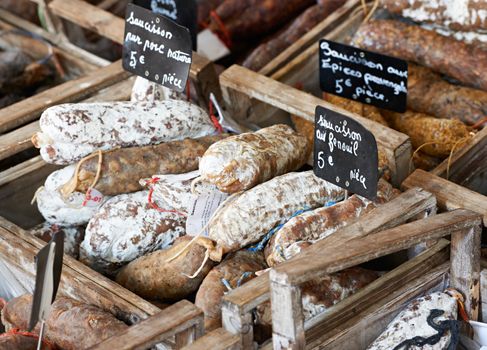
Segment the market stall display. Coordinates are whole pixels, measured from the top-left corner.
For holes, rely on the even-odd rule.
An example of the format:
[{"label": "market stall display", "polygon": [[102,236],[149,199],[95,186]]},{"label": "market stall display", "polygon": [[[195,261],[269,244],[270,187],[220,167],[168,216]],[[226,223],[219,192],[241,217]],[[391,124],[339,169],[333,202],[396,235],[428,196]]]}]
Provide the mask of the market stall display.
[{"label": "market stall display", "polygon": [[[360,3],[356,1],[197,1],[200,31],[212,30],[232,52],[217,65],[194,51],[185,91],[177,93],[150,81],[149,67],[136,78],[123,69],[121,61],[90,69],[56,86],[0,110],[0,129],[8,133],[0,136],[0,156],[9,157],[34,145],[41,156],[5,171],[0,184],[0,248],[0,298],[0,310],[5,333],[0,334],[0,347],[37,342],[40,327],[27,331],[36,271],[33,257],[55,234],[63,232],[65,257],[59,293],[52,306],[43,343],[43,348],[80,349],[239,349],[379,349],[428,344],[439,350],[457,345],[460,322],[478,319],[481,305],[480,260],[481,233],[486,221],[484,142],[487,95],[482,68],[487,58],[485,47],[477,41],[444,35],[446,30],[483,31],[482,4],[461,0],[467,7],[464,18],[451,18],[449,3],[438,0],[438,9],[429,8],[425,1]],[[407,110],[401,113],[320,91],[316,42],[323,37],[408,61]],[[325,146],[348,152],[338,138],[333,145],[313,129],[322,106],[343,121],[363,128],[372,151],[349,163],[373,165],[368,194],[350,192],[349,183],[311,171],[319,138]],[[123,44],[124,20],[108,10],[115,3],[74,0],[41,1],[51,24],[69,21],[70,28],[82,28]],[[22,51],[0,51],[0,94],[21,91],[53,77]],[[338,129],[329,124],[328,129],[351,136],[351,129]],[[45,37],[57,36],[55,25]],[[337,48],[336,59],[346,57]],[[330,172],[337,170],[329,157]],[[160,19],[146,10],[147,18]],[[418,5],[428,18],[418,15]]]}]

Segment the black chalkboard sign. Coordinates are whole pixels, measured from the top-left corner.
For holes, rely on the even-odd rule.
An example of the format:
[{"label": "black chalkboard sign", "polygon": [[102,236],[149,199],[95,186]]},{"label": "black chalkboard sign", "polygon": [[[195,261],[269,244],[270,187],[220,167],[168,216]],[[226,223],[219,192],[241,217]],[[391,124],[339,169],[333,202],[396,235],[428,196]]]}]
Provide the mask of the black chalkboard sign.
[{"label": "black chalkboard sign", "polygon": [[192,60],[192,45],[189,30],[164,16],[155,14],[148,10],[133,4],[128,3],[125,22],[125,33],[123,49],[123,66],[125,70],[179,92],[184,92]]},{"label": "black chalkboard sign", "polygon": [[133,4],[146,8],[157,14],[159,14],[167,17],[190,30],[193,46],[193,50],[196,51],[197,36],[198,32],[197,5],[196,0],[133,0]]},{"label": "black chalkboard sign", "polygon": [[320,79],[321,90],[353,100],[402,113],[406,111],[408,66],[406,61],[391,57],[363,50],[350,46],[326,40],[321,40],[319,53]]},{"label": "black chalkboard sign", "polygon": [[315,114],[314,163],[314,171],[315,175],[352,192],[372,200],[376,198],[378,178],[378,152],[376,140],[372,133],[356,121],[346,116],[323,107],[317,106]]}]

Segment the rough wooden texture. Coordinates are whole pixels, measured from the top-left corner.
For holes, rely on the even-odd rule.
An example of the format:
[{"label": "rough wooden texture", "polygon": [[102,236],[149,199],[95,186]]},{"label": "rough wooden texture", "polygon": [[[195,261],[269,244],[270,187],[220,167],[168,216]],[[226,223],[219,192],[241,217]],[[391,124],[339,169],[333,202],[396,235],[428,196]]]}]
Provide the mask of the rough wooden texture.
[{"label": "rough wooden texture", "polygon": [[336,327],[325,333],[321,333],[319,338],[307,344],[306,349],[337,350],[341,350],[364,349],[377,338],[398,313],[410,302],[416,298],[434,291],[441,291],[448,287],[447,279],[447,275],[449,264],[445,263],[429,272],[423,274],[419,277],[402,285],[397,285],[395,289],[389,294],[385,298],[376,300],[367,305],[366,309]]},{"label": "rough wooden texture", "polygon": [[183,336],[186,338],[184,342],[177,342],[177,350],[188,344],[187,342],[197,338],[201,336],[203,332],[203,312],[187,300],[183,300],[170,306],[163,311],[156,314],[134,326],[130,327],[124,334],[115,336],[91,348],[93,350],[144,350],[156,345],[162,341],[170,337],[175,335],[177,340]]},{"label": "rough wooden texture", "polygon": [[[433,174],[440,176],[463,186],[465,186],[477,192],[487,195],[487,181],[486,177],[487,167],[487,163],[485,160],[487,157],[487,128],[484,128],[480,131],[470,140],[466,144],[458,146],[459,150],[452,157],[450,164],[447,159],[432,171]],[[479,181],[478,176],[484,176]]]},{"label": "rough wooden texture", "polygon": [[13,26],[18,27],[35,34],[47,40],[61,49],[69,58],[72,54],[78,64],[81,61],[86,66],[99,67],[108,65],[110,62],[72,44],[66,38],[46,31],[42,28],[1,8],[0,11],[0,19]]},{"label": "rough wooden texture", "polygon": [[482,229],[478,225],[464,230],[451,236],[451,264],[450,273],[451,287],[461,292],[465,298],[465,307],[469,315],[470,319],[475,321],[479,319],[480,297],[480,256],[481,234]]},{"label": "rough wooden texture", "polygon": [[441,239],[437,244],[399,266],[341,302],[333,306],[325,313],[316,316],[305,323],[306,337],[309,342],[319,338],[321,333],[331,331],[370,306],[380,300],[386,299],[395,286],[405,285],[417,278],[423,276],[425,272],[433,269],[449,260],[449,247],[450,243],[445,239]]},{"label": "rough wooden texture", "polygon": [[359,3],[357,0],[348,0],[343,6],[339,8],[304,35],[276,57],[259,71],[260,74],[270,76],[277,70],[297,55],[301,53],[303,49],[318,41],[324,36],[338,23],[344,20]]},{"label": "rough wooden texture", "polygon": [[[315,108],[319,105],[346,115],[358,121],[373,133],[379,146],[383,149],[392,167],[393,181],[398,184],[408,175],[408,163],[411,152],[411,144],[408,136],[386,127],[378,123],[351,113],[314,96],[239,66],[234,65],[220,75],[220,83],[225,101],[232,108],[233,116],[244,124],[252,119],[264,118],[267,113],[271,113],[276,108],[305,119],[314,122]],[[254,107],[253,99],[264,103]]]},{"label": "rough wooden texture", "polygon": [[309,253],[275,267],[270,274],[271,280],[279,283],[295,285],[316,277],[345,269],[373,259],[406,249],[418,243],[434,239],[438,239],[481,224],[481,216],[469,210],[460,209],[429,217],[423,220],[409,223],[389,229],[384,230],[361,238],[348,241],[344,244],[338,245],[330,245],[325,241],[321,241],[308,248]]},{"label": "rough wooden texture", "polygon": [[69,81],[42,92],[36,95],[7,107],[0,110],[0,133],[3,133],[35,119],[47,108],[61,103],[78,101],[94,92],[127,78],[130,75],[122,69],[121,60],[90,73],[84,77]]},{"label": "rough wooden texture", "polygon": [[[115,314],[119,318],[135,323],[160,311],[157,307],[135,295],[114,282],[92,270],[75,259],[65,255],[60,289],[61,294],[96,305]],[[34,277],[36,269],[34,261],[34,256],[46,243],[4,219],[0,217],[0,255]]]},{"label": "rough wooden texture", "polygon": [[[35,121],[17,129],[11,131],[0,136],[0,160],[7,158],[22,151],[33,147],[31,140],[32,135],[40,130],[38,121]],[[83,102],[104,102],[129,100],[133,83],[133,77],[122,81],[102,90],[85,100]],[[2,179],[1,174],[0,179]]]},{"label": "rough wooden texture", "polygon": [[[422,242],[447,236],[452,234],[452,271],[459,269],[455,274],[456,281],[451,286],[459,287],[469,301],[466,307],[474,318],[478,310],[479,281],[478,276],[480,264],[479,252],[475,253],[475,244],[480,242],[480,234],[481,216],[471,211],[460,209],[455,211],[430,217],[425,219],[375,233],[335,245],[318,242],[310,248],[306,254],[297,257],[276,267],[270,271],[271,290],[272,300],[280,300],[279,305],[274,305],[272,310],[273,318],[274,349],[302,349],[305,345],[304,324],[302,318],[290,317],[284,311],[292,308],[294,314],[302,314],[302,304],[294,301],[295,290],[300,284],[323,275],[333,273],[371,260],[383,256],[406,249]],[[468,273],[472,277],[463,280],[459,277],[459,272]],[[297,331],[290,332],[291,328]]]},{"label": "rough wooden texture", "polygon": [[[81,0],[55,0],[50,3],[49,7],[54,14],[95,32],[118,43],[123,44],[125,23],[124,19],[118,17],[93,5]],[[190,76],[195,83],[198,95],[201,101],[208,101],[210,92],[214,93],[217,99],[221,101],[221,95],[217,75],[213,63],[195,52],[193,52],[192,62],[190,70]]]},{"label": "rough wooden texture", "polygon": [[235,350],[240,349],[239,342],[239,337],[228,332],[222,328],[218,328],[200,338],[190,345],[183,348],[185,350]]},{"label": "rough wooden texture", "polygon": [[[402,194],[390,202],[384,205],[375,213],[373,212],[363,217],[355,224],[343,228],[333,235],[326,238],[329,244],[337,244],[375,232],[402,224],[421,213],[428,211],[434,211],[436,207],[436,201],[433,195],[419,189],[412,189]],[[224,317],[223,324],[224,328],[231,333],[240,335],[242,343],[247,343],[252,336],[252,327],[243,321],[249,318],[253,309],[262,303],[270,299],[269,286],[269,274],[265,273],[227,294],[223,299],[222,308]]]},{"label": "rough wooden texture", "polygon": [[402,184],[402,189],[408,189],[414,187],[420,187],[427,191],[432,193],[436,196],[440,209],[445,210],[452,210],[460,208],[468,209],[476,212],[483,216],[483,220],[484,226],[487,226],[487,196],[482,195],[452,182],[422,170],[415,170]]}]

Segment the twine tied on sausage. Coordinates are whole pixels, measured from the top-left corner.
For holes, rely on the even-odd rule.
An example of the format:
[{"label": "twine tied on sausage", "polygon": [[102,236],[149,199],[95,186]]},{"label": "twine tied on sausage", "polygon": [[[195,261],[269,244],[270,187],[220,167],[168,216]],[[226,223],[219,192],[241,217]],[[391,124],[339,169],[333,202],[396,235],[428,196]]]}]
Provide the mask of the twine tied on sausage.
[{"label": "twine tied on sausage", "polygon": [[230,203],[238,196],[244,191],[242,191],[233,194],[226,199],[222,203],[218,208],[212,215],[208,221],[196,235],[177,253],[172,257],[166,260],[165,263],[169,263],[176,259],[187,251],[193,244],[197,244],[205,248],[206,248],[205,256],[202,263],[195,273],[192,275],[182,274],[187,277],[192,279],[197,277],[204,267],[209,258],[210,259],[216,262],[220,262],[223,257],[223,251],[222,247],[218,247],[213,240],[209,238],[201,236],[208,228],[212,218]]},{"label": "twine tied on sausage", "polygon": [[367,6],[368,7],[365,0],[361,0],[361,3],[365,18],[364,19],[362,23],[363,24],[368,22],[372,16],[379,6],[379,0],[374,0],[372,7],[370,11],[367,10]]},{"label": "twine tied on sausage", "polygon": [[71,180],[61,187],[60,192],[66,199],[71,193],[75,192],[78,184],[78,178],[81,166],[85,162],[89,160],[98,156],[97,171],[94,179],[90,187],[90,189],[95,187],[97,183],[100,178],[101,174],[103,159],[103,151],[99,150],[90,155],[83,158],[79,161],[76,167],[75,172]]},{"label": "twine tied on sausage", "polygon": [[[454,143],[452,147],[448,158],[446,179],[448,179],[452,160],[456,149],[458,146],[463,144],[472,139],[472,138],[475,134],[474,133],[470,133],[470,135],[460,139]],[[431,141],[433,142],[428,142],[424,143],[417,148],[413,153],[410,159],[409,167],[410,173],[412,170],[412,166],[414,157],[420,150],[426,146],[431,145],[449,145],[452,143],[441,142]]]},{"label": "twine tied on sausage", "polygon": [[228,48],[230,49],[233,45],[230,33],[223,22],[219,16],[216,12],[216,11],[212,10],[210,13],[210,17],[215,20],[215,21],[219,28],[221,32],[217,33],[219,37],[227,47]]},{"label": "twine tied on sausage", "polygon": [[[165,213],[173,213],[186,217],[188,216],[188,214],[174,209],[170,210],[171,209],[164,209],[159,207],[153,200],[153,198],[154,186],[150,186],[149,192],[148,195],[148,203],[151,208],[157,210],[158,212]],[[146,185],[154,185],[161,180],[160,179],[159,177],[153,177],[151,180],[147,181]]]}]

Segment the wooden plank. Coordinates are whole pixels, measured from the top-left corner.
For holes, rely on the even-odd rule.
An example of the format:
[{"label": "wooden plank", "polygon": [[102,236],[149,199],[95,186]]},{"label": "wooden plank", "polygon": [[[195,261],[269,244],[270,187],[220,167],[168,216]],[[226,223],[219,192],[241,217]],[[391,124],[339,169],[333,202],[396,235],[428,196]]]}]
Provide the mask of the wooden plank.
[{"label": "wooden plank", "polygon": [[452,234],[451,239],[451,251],[450,286],[462,293],[465,299],[465,308],[471,320],[477,321],[479,317],[480,297],[480,263],[481,227],[471,227]]},{"label": "wooden plank", "polygon": [[[118,43],[123,44],[124,36],[125,20],[99,8],[84,1],[80,0],[53,0],[49,6],[53,13],[85,28],[93,31]],[[190,69],[190,76],[194,81],[197,89],[197,93],[202,100],[208,102],[210,92],[214,93],[217,99],[221,101],[221,92],[219,86],[218,78],[213,64],[211,61],[195,52],[193,52],[192,63]]]},{"label": "wooden plank", "polygon": [[300,38],[282,52],[259,71],[259,74],[270,76],[277,70],[297,55],[302,52],[303,49],[318,41],[322,37],[338,22],[343,21],[360,2],[356,0],[349,0],[342,6],[331,14]]},{"label": "wooden plank", "polygon": [[408,303],[417,298],[431,292],[444,290],[447,286],[447,272],[450,264],[446,263],[420,277],[403,285],[397,285],[388,295],[368,305],[366,309],[331,330],[321,333],[319,338],[314,341],[307,344],[307,349],[333,350],[359,350],[364,349],[377,338],[393,319]]},{"label": "wooden plank", "polygon": [[253,329],[253,315],[250,311],[242,313],[240,310],[233,305],[225,304],[225,306],[222,306],[222,326],[226,331],[239,337],[239,347],[243,349],[249,349],[253,347],[254,340]]},{"label": "wooden plank", "polygon": [[7,171],[0,172],[0,187],[10,182],[40,169],[44,167],[46,163],[42,160],[41,156],[37,156],[6,170]]},{"label": "wooden plank", "polygon": [[483,216],[483,223],[487,228],[487,197],[461,186],[437,176],[422,170],[417,170],[407,178],[402,184],[402,188],[406,189],[414,187],[420,187],[432,193],[436,196],[440,209],[445,210],[452,210],[460,208],[468,209],[476,212]]},{"label": "wooden plank", "polygon": [[0,110],[0,133],[3,133],[35,119],[47,108],[67,101],[71,102],[78,101],[94,92],[127,78],[129,74],[123,70],[120,60],[108,66],[102,68],[85,76],[59,85],[48,90],[42,92],[30,98],[14,104]]},{"label": "wooden plank", "polygon": [[[157,307],[139,297],[135,294],[125,289],[117,283],[96,272],[80,262],[70,257],[65,255],[64,260],[64,266],[69,266],[69,271],[90,281],[94,281],[99,288],[109,291],[112,298],[116,298],[120,302],[131,306],[127,308],[129,310],[135,308],[140,311],[135,315],[138,315],[137,321],[145,315],[152,315],[159,311]],[[0,232],[9,234],[22,240],[24,244],[30,247],[31,251],[37,252],[46,243],[31,235],[26,231],[5,219],[0,216]],[[81,285],[77,284],[82,290]]]},{"label": "wooden plank", "polygon": [[[470,183],[474,182],[474,178],[480,173],[485,173],[487,169],[487,162],[484,161],[487,157],[487,128],[483,128],[467,143],[460,148],[452,157],[451,162],[447,159],[435,168],[432,173],[464,186],[468,186]],[[472,188],[478,192],[487,193],[487,188]]]},{"label": "wooden plank", "polygon": [[[480,244],[481,217],[476,213],[465,210],[458,210],[450,213],[433,216],[426,219],[369,235],[362,238],[344,242],[338,245],[324,245],[319,242],[314,245],[314,255],[310,253],[282,264],[270,271],[271,295],[271,300],[279,300],[279,304],[272,304],[274,349],[301,349],[305,347],[305,339],[302,304],[301,299],[296,302],[296,296],[301,294],[295,292],[300,284],[327,274],[336,272],[374,259],[409,248],[421,242],[452,235],[452,241],[456,240],[458,246],[452,249],[452,270],[458,270],[455,274],[456,283],[452,283],[452,287],[459,287],[469,301],[466,305],[473,318],[477,317],[479,300],[479,272],[480,264],[478,248]],[[477,254],[472,253],[476,246]],[[468,258],[469,262],[461,261]],[[319,244],[321,249],[315,249]],[[469,277],[465,277],[464,273],[467,273]],[[288,310],[293,310],[290,315]]]},{"label": "wooden plank", "polygon": [[193,343],[183,348],[185,350],[235,350],[240,349],[239,345],[239,340],[237,336],[230,333],[221,328],[219,328],[203,336]]},{"label": "wooden plank", "polygon": [[482,217],[478,214],[466,209],[458,209],[451,212],[435,215],[422,220],[406,224],[369,235],[359,239],[355,239],[338,246],[324,244],[320,241],[308,248],[314,252],[283,263],[270,271],[271,281],[289,285],[297,285],[313,278],[345,269],[379,257],[403,250],[422,242],[435,239],[439,239],[465,229],[469,229],[481,224]]},{"label": "wooden plank", "polygon": [[404,168],[409,165],[409,158],[411,154],[411,144],[408,136],[386,127],[378,123],[349,112],[312,95],[298,90],[294,88],[239,66],[233,65],[220,75],[220,83],[226,104],[233,108],[234,117],[245,124],[254,114],[260,117],[261,113],[256,113],[253,109],[252,101],[244,101],[251,99],[263,102],[269,106],[276,107],[289,113],[303,118],[314,123],[315,109],[319,105],[348,116],[358,121],[373,133],[380,148],[385,152],[393,167],[392,172],[396,182],[401,183],[406,174],[402,174]]},{"label": "wooden plank", "polygon": [[359,291],[337,304],[331,307],[321,314],[309,320],[305,324],[307,344],[319,338],[322,333],[331,331],[359,313],[365,310],[372,304],[387,297],[396,286],[402,286],[408,284],[413,280],[422,276],[427,272],[445,263],[449,260],[449,247],[450,243],[447,239],[442,239],[435,245],[412,259],[407,261],[391,271],[382,276]]},{"label": "wooden plank", "polygon": [[[7,133],[0,135],[0,161],[20,152],[33,147],[31,140],[32,135],[39,130],[39,122],[35,121],[24,126]],[[2,178],[0,178],[1,183]]]},{"label": "wooden plank", "polygon": [[47,32],[42,28],[28,21],[9,12],[4,9],[0,9],[0,18],[4,23],[8,23],[10,26],[23,29],[40,37],[45,39],[57,47],[62,50],[61,54],[66,60],[74,65],[85,68],[89,71],[99,67],[108,65],[110,62],[72,44],[64,38],[52,33]]},{"label": "wooden plank", "polygon": [[[62,272],[60,288],[60,294],[69,297],[89,303],[111,312],[117,317],[130,323],[135,323],[149,316],[149,313],[122,298],[118,298],[116,294],[112,293],[111,289],[100,286],[96,281],[97,279],[93,271],[91,278],[81,274],[72,268],[72,264],[82,264],[74,259],[65,256]],[[30,244],[3,227],[0,227],[0,256],[22,270],[33,279],[36,273],[36,267],[34,258],[39,249]],[[152,306],[151,314],[155,313],[159,311],[155,306]],[[115,288],[117,286],[115,282],[110,281],[111,287]],[[39,241],[39,246],[46,244]]]},{"label": "wooden plank", "polygon": [[[188,330],[195,326],[199,327],[203,325],[203,312],[187,300],[183,300],[172,305],[160,312],[134,326],[130,327],[124,334],[114,336],[91,348],[93,350],[144,350],[156,345],[166,339],[172,336]],[[202,331],[201,327],[198,333],[199,336]]]}]

